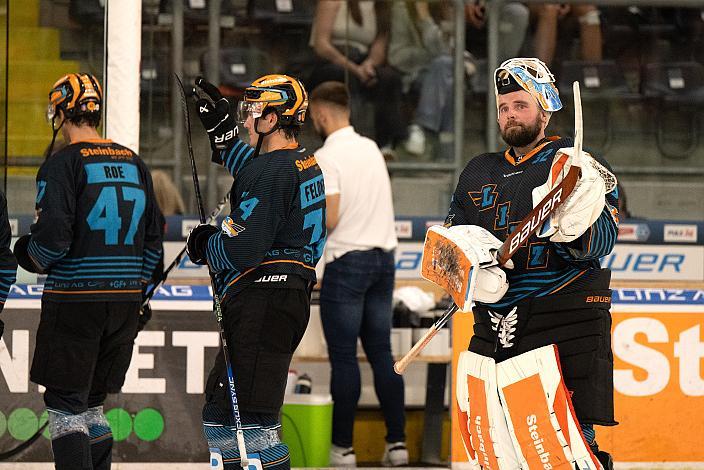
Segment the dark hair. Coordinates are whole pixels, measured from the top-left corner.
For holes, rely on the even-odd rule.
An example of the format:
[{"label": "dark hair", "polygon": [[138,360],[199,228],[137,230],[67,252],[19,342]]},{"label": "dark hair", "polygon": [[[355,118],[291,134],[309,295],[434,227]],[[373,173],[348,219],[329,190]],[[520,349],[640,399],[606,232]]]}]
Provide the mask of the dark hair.
[{"label": "dark hair", "polygon": [[[283,125],[279,124],[278,129],[282,131],[287,139],[297,139],[300,133],[301,127],[302,126],[293,124]],[[272,113],[276,114],[278,123],[282,122],[281,121],[281,115],[280,111],[276,108],[271,108],[269,107],[264,110],[262,117],[266,117],[268,114]]]},{"label": "dark hair", "polygon": [[350,96],[344,83],[336,81],[326,81],[317,86],[312,92],[310,96],[310,102],[321,101],[342,107],[347,109],[349,106]]},{"label": "dark hair", "polygon": [[81,126],[86,125],[95,128],[99,126],[101,118],[101,112],[94,112],[90,113],[83,113],[76,116],[67,120],[74,126]]},{"label": "dark hair", "polygon": [[301,127],[296,125],[288,125],[284,126],[280,126],[280,130],[283,131],[284,134],[287,139],[297,139],[300,133]]}]

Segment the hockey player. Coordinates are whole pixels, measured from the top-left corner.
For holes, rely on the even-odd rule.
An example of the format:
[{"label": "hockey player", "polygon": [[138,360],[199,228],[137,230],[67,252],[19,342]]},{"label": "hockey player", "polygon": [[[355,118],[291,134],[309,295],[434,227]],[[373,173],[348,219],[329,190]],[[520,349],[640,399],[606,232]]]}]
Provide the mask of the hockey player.
[{"label": "hockey player", "polygon": [[[284,75],[267,75],[256,80],[246,89],[238,110],[238,120],[249,132],[250,146],[238,139],[237,126],[226,99],[222,97],[216,87],[198,78],[195,91],[201,98],[197,103],[199,115],[211,141],[213,162],[224,166],[234,178],[231,194],[231,211],[220,227],[199,224],[188,236],[187,247],[189,258],[197,264],[207,264],[215,277],[216,288],[220,294],[223,322],[250,462],[260,460],[262,468],[281,469],[290,468],[288,447],[278,439],[279,419],[291,357],[306,330],[310,309],[310,289],[316,278],[314,268],[322,253],[325,240],[325,197],[322,173],[314,157],[298,144],[297,135],[304,121],[308,104],[306,92],[300,80]],[[212,369],[206,387],[206,401],[203,411],[204,432],[215,461],[223,460],[225,468],[239,468],[240,456],[233,438],[234,423],[224,359],[221,352]]]},{"label": "hockey player", "polygon": [[[10,249],[10,243],[12,236],[8,218],[7,203],[4,193],[0,192],[0,314],[2,311],[11,286],[16,280],[17,263]],[[0,318],[0,338],[2,338],[4,327],[4,322]]]},{"label": "hockey player", "polygon": [[[602,176],[586,178],[584,171],[573,192],[542,232],[529,238],[513,257],[513,269],[505,269],[509,287],[501,299],[493,303],[477,302],[473,310],[475,324],[468,350],[499,362],[545,345],[557,343],[563,376],[585,439],[606,470],[612,468],[610,454],[598,450],[593,425],[616,426],[613,414],[613,362],[610,337],[610,272],[600,267],[599,258],[611,252],[617,237],[617,189],[607,194]],[[570,152],[574,144],[571,138],[547,137],[545,132],[552,113],[560,110],[562,106],[552,74],[543,63],[536,59],[515,58],[505,62],[495,71],[495,90],[500,131],[508,147],[505,151],[482,154],[470,160],[461,175],[453,196],[445,226],[477,225],[487,230],[501,242],[546,194],[531,194],[548,179],[553,158],[559,150]]]},{"label": "hockey player", "polygon": [[67,146],[46,159],[37,173],[36,221],[30,228],[31,233],[19,238],[15,246],[15,254],[20,265],[29,271],[48,275],[44,287],[41,312],[30,379],[46,387],[44,394],[56,470],[110,469],[113,437],[102,409],[107,393],[116,393],[122,387],[130,361],[137,329],[143,290],[162,252],[160,229],[161,216],[156,205],[149,170],[133,151],[109,140],[101,139],[97,131],[101,116],[102,92],[97,79],[90,74],[72,73],[59,79],[50,90],[48,114],[55,137],[60,130]]}]

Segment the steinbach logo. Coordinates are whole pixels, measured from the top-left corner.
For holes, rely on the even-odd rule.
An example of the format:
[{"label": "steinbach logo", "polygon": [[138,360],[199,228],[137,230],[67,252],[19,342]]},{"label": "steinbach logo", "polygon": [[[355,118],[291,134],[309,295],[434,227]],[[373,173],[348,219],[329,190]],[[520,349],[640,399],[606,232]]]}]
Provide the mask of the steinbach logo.
[{"label": "steinbach logo", "polygon": [[549,216],[555,205],[561,201],[563,188],[559,188],[552,198],[545,203],[538,213],[535,214],[525,226],[521,229],[520,233],[516,234],[511,240],[509,251],[511,253],[521,245],[528,237],[531,232],[545,221],[545,219]]},{"label": "steinbach logo", "polygon": [[526,420],[531,439],[533,439],[533,445],[542,463],[545,470],[549,470],[553,468],[552,464],[550,462],[550,453],[546,451],[543,444],[543,440],[538,432],[537,419],[536,415],[529,415]]}]

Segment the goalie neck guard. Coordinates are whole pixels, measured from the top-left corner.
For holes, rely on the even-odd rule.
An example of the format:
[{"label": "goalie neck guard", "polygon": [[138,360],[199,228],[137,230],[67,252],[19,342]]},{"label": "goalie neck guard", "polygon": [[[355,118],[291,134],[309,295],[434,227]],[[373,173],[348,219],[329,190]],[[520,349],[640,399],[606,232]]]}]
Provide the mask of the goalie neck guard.
[{"label": "goalie neck guard", "polygon": [[515,58],[504,61],[494,72],[494,86],[496,101],[498,107],[498,95],[525,89],[535,99],[544,111],[549,112],[559,111],[562,107],[559,92],[555,85],[555,79],[545,63],[536,58]]}]

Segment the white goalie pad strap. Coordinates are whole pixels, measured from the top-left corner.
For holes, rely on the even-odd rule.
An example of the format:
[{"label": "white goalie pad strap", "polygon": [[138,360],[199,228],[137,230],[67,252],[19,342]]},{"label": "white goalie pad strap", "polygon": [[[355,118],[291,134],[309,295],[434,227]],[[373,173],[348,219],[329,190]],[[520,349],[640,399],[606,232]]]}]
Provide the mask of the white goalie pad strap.
[{"label": "white goalie pad strap", "polygon": [[553,161],[548,179],[544,184],[533,189],[532,195],[533,207],[537,206],[550,191],[560,183],[572,165],[581,167],[581,174],[573,191],[564,202],[562,206],[557,209],[539,231],[537,237],[549,237],[552,242],[570,242],[581,236],[598,219],[605,205],[606,184],[600,172],[590,163],[595,160],[587,151],[576,155],[573,147],[559,149]]},{"label": "white goalie pad strap", "polygon": [[509,287],[505,274],[496,261],[496,254],[502,242],[482,227],[467,225],[459,225],[448,228],[441,226],[433,226],[428,229],[425,240],[421,268],[422,277],[442,287],[453,299],[461,311],[470,311],[472,300],[488,303],[494,303],[501,299]]},{"label": "white goalie pad strap", "polygon": [[458,363],[456,394],[458,404],[459,422],[463,443],[469,459],[476,469],[516,470],[520,468],[499,398],[496,380],[496,365],[494,360],[469,351],[461,352]]},{"label": "white goalie pad strap", "polygon": [[572,406],[570,396],[562,378],[556,346],[550,345],[520,355],[500,363],[497,367],[497,383],[501,400],[503,404],[509,431],[512,437],[521,468],[538,469],[603,470],[585,440]]}]

